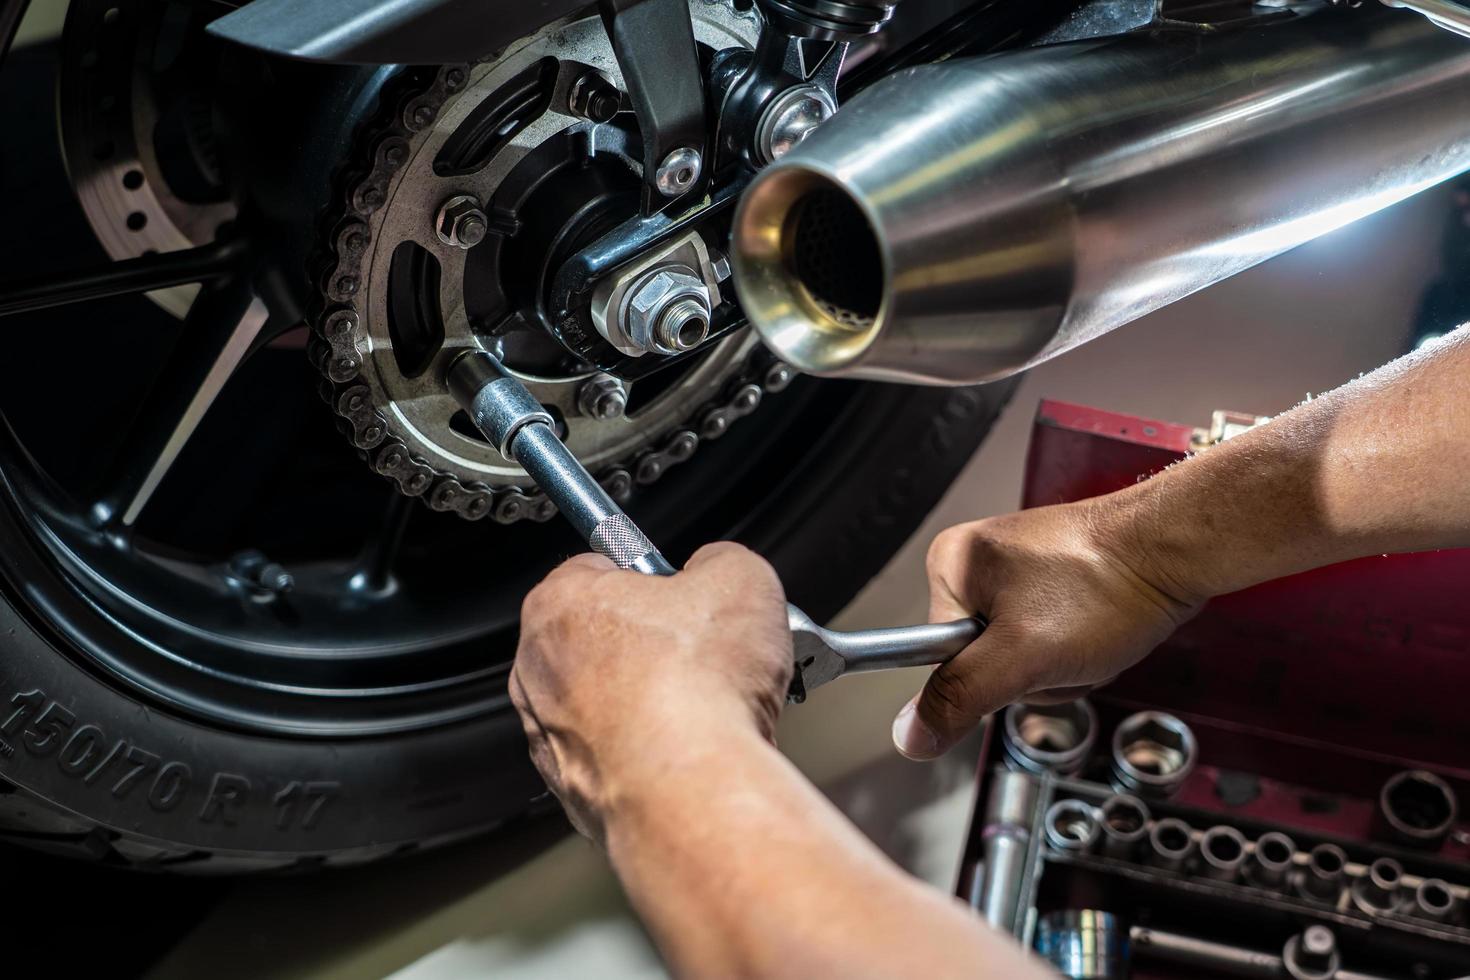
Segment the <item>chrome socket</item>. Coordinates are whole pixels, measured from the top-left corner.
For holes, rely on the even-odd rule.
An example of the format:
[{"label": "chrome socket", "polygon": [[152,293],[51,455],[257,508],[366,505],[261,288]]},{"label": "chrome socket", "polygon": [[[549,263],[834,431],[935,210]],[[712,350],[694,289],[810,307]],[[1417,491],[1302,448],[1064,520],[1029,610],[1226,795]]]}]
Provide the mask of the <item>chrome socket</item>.
[{"label": "chrome socket", "polygon": [[1128,975],[1128,936],[1112,913],[1088,909],[1067,909],[1046,914],[1037,925],[1036,951],[1064,977],[1074,980],[1120,980]]},{"label": "chrome socket", "polygon": [[1273,889],[1282,889],[1287,883],[1289,874],[1293,868],[1296,845],[1292,838],[1283,833],[1273,831],[1262,834],[1255,842],[1247,867],[1247,874],[1251,881],[1260,886]]},{"label": "chrome socket", "polygon": [[1132,860],[1137,858],[1145,845],[1148,834],[1151,815],[1146,805],[1139,799],[1130,795],[1119,794],[1110,797],[1100,806],[1098,823],[1101,831],[1101,851],[1106,856],[1124,860]]},{"label": "chrome socket", "polygon": [[1398,844],[1426,850],[1438,850],[1447,838],[1458,816],[1458,800],[1453,790],[1442,778],[1421,769],[1397,773],[1385,783],[1379,795],[1375,829],[1381,837]]},{"label": "chrome socket", "polygon": [[1087,853],[1095,847],[1100,833],[1096,810],[1089,804],[1079,799],[1064,799],[1051,804],[1044,817],[1044,831],[1047,842],[1056,850],[1075,853]]},{"label": "chrome socket", "polygon": [[1112,743],[1113,786],[1120,791],[1152,798],[1167,798],[1178,791],[1193,770],[1198,757],[1198,746],[1192,730],[1180,719],[1163,712],[1143,711],[1125,718],[1114,732]]},{"label": "chrome socket", "polygon": [[1200,872],[1204,877],[1217,881],[1232,882],[1239,878],[1247,858],[1246,840],[1238,829],[1226,825],[1217,825],[1206,830],[1199,843],[1201,861]]},{"label": "chrome socket", "polygon": [[1020,913],[1019,899],[1030,841],[1030,829],[1036,810],[1037,784],[1032,777],[1024,773],[1000,770],[996,772],[985,810],[983,868],[980,874],[978,899],[975,903],[985,921],[1003,932],[1013,933]]},{"label": "chrome socket", "polygon": [[1340,975],[1341,957],[1336,945],[1335,936],[1329,928],[1319,924],[1315,924],[1307,927],[1301,934],[1291,937],[1283,948],[1282,965],[1287,975],[1294,980],[1332,980]]},{"label": "chrome socket", "polygon": [[1095,744],[1098,725],[1096,713],[1089,701],[1084,698],[1057,705],[1012,704],[1003,714],[1002,740],[1007,765],[1013,769],[1039,774],[1050,772],[1062,775],[1074,775],[1083,768]]},{"label": "chrome socket", "polygon": [[1378,858],[1369,865],[1367,873],[1353,881],[1351,890],[1353,902],[1361,911],[1370,914],[1396,911],[1404,872],[1402,865],[1392,858]]},{"label": "chrome socket", "polygon": [[1190,859],[1194,854],[1196,846],[1191,827],[1184,821],[1177,818],[1165,818],[1153,823],[1148,835],[1151,863],[1160,869],[1182,873]]},{"label": "chrome socket", "polygon": [[1459,899],[1449,885],[1441,879],[1424,879],[1415,890],[1413,912],[1416,916],[1438,922],[1445,922],[1456,918],[1459,910]]},{"label": "chrome socket", "polygon": [[1307,865],[1298,883],[1298,892],[1305,897],[1329,904],[1335,905],[1341,893],[1346,877],[1347,854],[1335,844],[1319,844],[1310,851]]}]

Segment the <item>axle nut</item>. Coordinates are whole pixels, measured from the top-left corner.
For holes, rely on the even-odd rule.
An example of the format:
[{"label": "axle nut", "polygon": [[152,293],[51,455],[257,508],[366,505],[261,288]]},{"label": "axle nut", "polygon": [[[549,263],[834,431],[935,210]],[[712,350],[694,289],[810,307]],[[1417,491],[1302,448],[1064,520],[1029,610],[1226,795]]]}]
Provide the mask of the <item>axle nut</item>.
[{"label": "axle nut", "polygon": [[682,266],[670,266],[653,272],[632,290],[627,301],[624,324],[629,337],[637,347],[666,354],[682,353],[701,344],[709,333],[711,312],[707,289],[703,280],[693,269]]}]

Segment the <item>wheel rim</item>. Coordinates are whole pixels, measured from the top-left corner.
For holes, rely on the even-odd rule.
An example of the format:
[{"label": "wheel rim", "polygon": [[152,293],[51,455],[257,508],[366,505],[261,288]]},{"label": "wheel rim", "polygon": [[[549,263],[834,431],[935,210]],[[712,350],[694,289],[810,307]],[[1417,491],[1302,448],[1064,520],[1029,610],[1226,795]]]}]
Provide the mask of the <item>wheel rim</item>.
[{"label": "wheel rim", "polygon": [[[224,252],[183,324],[135,297],[104,300],[82,309],[87,323],[115,324],[127,338],[87,335],[70,310],[25,312],[5,324],[26,338],[14,347],[0,397],[0,472],[4,479],[4,550],[0,560],[11,598],[34,611],[72,654],[161,703],[216,723],[254,730],[335,736],[367,735],[446,723],[505,708],[504,686],[520,595],[555,562],[583,546],[558,524],[494,528],[427,512],[366,473],[309,394],[313,382],[299,350],[258,344],[265,326],[262,307],[229,276],[231,259]],[[137,522],[127,530],[97,524],[98,506],[114,516],[127,508],[104,485],[119,474],[138,484],[136,428],[118,424],[141,403],[145,424],[154,409],[143,369],[162,364],[151,390],[166,387],[177,362],[205,377],[221,356],[217,349],[178,356],[207,315],[225,322],[243,350],[239,377],[220,389]],[[796,424],[818,386],[796,385],[762,424],[740,427],[696,465],[715,468],[729,481],[756,466],[764,447]],[[656,537],[698,526],[700,512],[730,510],[718,497],[689,501],[671,482],[632,508]],[[77,402],[58,417],[37,407],[49,392],[33,366],[58,363],[55,341],[80,336],[90,356],[68,366],[67,397]],[[75,243],[67,264],[105,266],[106,255],[73,214],[59,239]],[[295,581],[289,594],[272,595],[241,556],[251,550],[286,568]],[[159,256],[128,289],[168,278],[180,255],[215,260],[197,251]],[[41,249],[22,249],[7,257],[11,269],[42,273]],[[274,426],[290,435],[290,452],[251,437]],[[45,284],[60,298],[80,292],[63,278]],[[145,445],[156,449],[178,417],[162,412],[162,432]],[[126,459],[98,481],[96,465],[120,453]],[[7,66],[5,104],[14,105],[16,80]],[[244,426],[238,417],[259,417],[265,405],[274,417]],[[89,460],[77,461],[77,444],[88,447]],[[229,510],[253,503],[255,514]]]}]

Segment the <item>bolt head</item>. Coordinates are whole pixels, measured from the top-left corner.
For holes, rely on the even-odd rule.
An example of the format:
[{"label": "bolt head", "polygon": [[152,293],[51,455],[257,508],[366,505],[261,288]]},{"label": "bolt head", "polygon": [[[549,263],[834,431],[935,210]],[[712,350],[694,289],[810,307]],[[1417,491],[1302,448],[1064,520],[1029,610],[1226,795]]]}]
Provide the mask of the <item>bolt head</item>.
[{"label": "bolt head", "polygon": [[467,250],[477,245],[487,237],[489,230],[489,222],[477,199],[470,195],[455,195],[442,204],[435,219],[435,231],[440,240],[448,245]]},{"label": "bolt head", "polygon": [[655,174],[655,184],[660,193],[667,197],[676,197],[688,191],[698,180],[702,172],[702,157],[698,151],[688,146],[672,150],[664,159]]},{"label": "bolt head", "polygon": [[596,417],[605,420],[620,417],[626,408],[626,397],[620,393],[614,392],[609,392],[600,397],[596,404]]},{"label": "bolt head", "polygon": [[568,93],[568,108],[571,114],[598,124],[610,121],[621,108],[621,92],[598,73],[590,72],[575,80]]},{"label": "bolt head", "polygon": [[607,374],[598,374],[583,384],[578,392],[578,407],[584,416],[600,420],[609,420],[621,417],[626,409],[627,401],[627,390],[619,379]]},{"label": "bolt head", "polygon": [[471,213],[459,218],[454,227],[454,235],[459,241],[462,247],[469,248],[482,242],[488,232],[488,226],[484,217],[475,213]]},{"label": "bolt head", "polygon": [[836,112],[836,104],[828,93],[814,85],[801,85],[788,90],[771,102],[758,123],[755,150],[760,163],[769,163],[779,159],[802,142],[812,132]]}]

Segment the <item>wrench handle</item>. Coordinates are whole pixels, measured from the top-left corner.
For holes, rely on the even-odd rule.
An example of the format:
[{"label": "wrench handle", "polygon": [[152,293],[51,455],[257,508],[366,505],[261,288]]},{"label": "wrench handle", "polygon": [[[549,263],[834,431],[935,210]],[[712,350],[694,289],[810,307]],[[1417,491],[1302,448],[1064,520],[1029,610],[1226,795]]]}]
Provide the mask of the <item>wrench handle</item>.
[{"label": "wrench handle", "polygon": [[851,673],[941,664],[947,662],[979,638],[985,628],[985,622],[978,618],[968,618],[950,622],[832,634],[833,644],[847,664],[845,673]]}]

